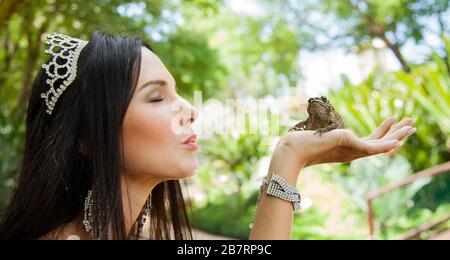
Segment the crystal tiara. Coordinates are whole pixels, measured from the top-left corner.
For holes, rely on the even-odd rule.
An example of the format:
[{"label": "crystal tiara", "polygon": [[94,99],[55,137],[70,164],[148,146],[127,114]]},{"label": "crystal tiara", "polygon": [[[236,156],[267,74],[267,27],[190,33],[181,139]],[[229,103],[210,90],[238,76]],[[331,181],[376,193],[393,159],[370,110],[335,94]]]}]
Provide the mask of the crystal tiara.
[{"label": "crystal tiara", "polygon": [[51,60],[48,64],[43,64],[42,68],[46,70],[48,78],[46,82],[51,88],[46,92],[41,94],[41,98],[45,99],[45,103],[47,107],[46,112],[47,114],[51,115],[58,99],[70,84],[75,80],[77,73],[77,61],[82,50],[89,42],[61,34],[53,33],[47,36],[46,44],[51,45],[44,52],[53,56]]}]

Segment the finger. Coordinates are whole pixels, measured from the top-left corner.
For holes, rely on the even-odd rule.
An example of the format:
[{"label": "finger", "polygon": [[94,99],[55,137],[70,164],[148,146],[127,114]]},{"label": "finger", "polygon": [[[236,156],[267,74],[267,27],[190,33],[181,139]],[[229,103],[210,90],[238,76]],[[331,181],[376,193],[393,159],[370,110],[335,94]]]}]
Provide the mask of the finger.
[{"label": "finger", "polygon": [[403,145],[403,144],[404,143],[394,139],[395,140],[390,140],[384,141],[380,140],[372,141],[366,141],[356,138],[349,138],[348,143],[348,145],[362,155],[361,157],[366,156],[389,152],[390,150],[395,149]]},{"label": "finger", "polygon": [[387,156],[392,156],[396,154],[397,152],[401,147],[396,147],[398,148],[395,148],[391,150],[390,151],[385,153]]},{"label": "finger", "polygon": [[379,140],[385,141],[396,140],[400,141],[405,138],[413,134],[417,131],[417,128],[414,128],[410,126],[404,126],[404,127],[391,133],[387,135],[381,139]]},{"label": "finger", "polygon": [[[365,140],[374,140],[379,139],[387,135],[388,134],[395,132],[400,129],[406,126],[413,126],[414,122],[415,121],[411,118],[406,118],[400,121],[399,123],[392,127],[392,125],[388,126],[391,128],[386,132],[382,132],[381,129],[382,128],[386,129],[388,127],[384,126],[391,121],[389,120],[396,117],[391,117],[386,120],[373,134],[365,138],[362,139]],[[394,122],[392,123],[395,123],[395,119]]]},{"label": "finger", "polygon": [[399,123],[392,127],[388,134],[392,133],[406,126],[413,126],[414,122],[415,121],[411,118],[404,118],[404,119],[399,122]]},{"label": "finger", "polygon": [[393,141],[383,142],[378,142],[370,144],[368,144],[368,146],[366,150],[366,153],[368,156],[373,155],[387,153],[393,150],[395,150],[399,148],[403,145],[403,142],[401,141],[391,140]]},{"label": "finger", "polygon": [[364,138],[368,140],[375,139],[379,139],[383,137],[390,129],[397,119],[394,115],[393,117],[390,117],[383,122],[373,133],[366,138]]}]

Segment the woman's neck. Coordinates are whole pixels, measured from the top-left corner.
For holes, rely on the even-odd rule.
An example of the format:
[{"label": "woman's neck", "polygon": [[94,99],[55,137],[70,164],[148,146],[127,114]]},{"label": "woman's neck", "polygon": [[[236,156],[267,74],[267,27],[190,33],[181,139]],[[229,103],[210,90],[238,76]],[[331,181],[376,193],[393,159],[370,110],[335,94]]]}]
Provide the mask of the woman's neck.
[{"label": "woman's neck", "polygon": [[161,182],[161,179],[147,176],[135,175],[124,173],[122,175],[122,199],[124,214],[126,232],[128,233],[136,221],[149,195],[155,186]]}]

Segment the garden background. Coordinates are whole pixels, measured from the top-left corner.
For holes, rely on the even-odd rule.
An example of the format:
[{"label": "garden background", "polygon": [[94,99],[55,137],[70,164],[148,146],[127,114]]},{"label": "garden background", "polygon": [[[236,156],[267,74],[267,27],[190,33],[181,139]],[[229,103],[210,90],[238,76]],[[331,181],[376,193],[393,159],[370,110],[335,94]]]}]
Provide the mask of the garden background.
[{"label": "garden background", "polygon": [[[425,239],[442,237],[450,227],[450,174],[448,163],[450,159],[450,11],[448,0],[168,0],[135,1],[113,0],[0,0],[0,212],[4,209],[15,184],[24,142],[24,114],[33,79],[40,64],[45,60],[43,40],[49,32],[58,32],[85,39],[95,30],[140,36],[150,43],[177,80],[178,90],[183,97],[193,102],[195,91],[201,91],[203,100],[245,99],[269,105],[279,103],[288,104],[288,114],[271,111],[273,115],[265,125],[269,131],[265,133],[236,132],[201,136],[201,167],[195,177],[187,181],[192,205],[190,213],[193,224],[197,230],[232,238],[247,238],[260,184],[267,168],[273,146],[292,123],[308,117],[300,101],[316,95],[327,95],[350,129],[359,135],[366,135],[391,114],[415,118],[418,131],[397,153],[359,160],[349,164],[334,164],[310,167],[304,170],[298,184],[303,196],[303,210],[295,216],[293,239],[368,239],[369,235],[367,195],[383,187],[401,181],[417,173],[441,165],[439,176],[418,179],[410,184],[377,197],[372,202],[374,239]],[[214,106],[205,102],[204,110],[214,112]],[[249,116],[246,125],[259,124]],[[218,117],[227,116],[222,113],[209,113]]]}]

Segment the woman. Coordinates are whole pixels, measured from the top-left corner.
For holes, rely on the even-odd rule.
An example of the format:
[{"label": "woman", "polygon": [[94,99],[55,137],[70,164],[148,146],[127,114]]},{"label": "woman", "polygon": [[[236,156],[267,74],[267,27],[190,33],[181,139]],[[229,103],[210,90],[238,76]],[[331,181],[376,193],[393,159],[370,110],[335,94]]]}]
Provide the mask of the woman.
[{"label": "woman", "polygon": [[[198,116],[192,106],[177,94],[174,78],[151,49],[138,38],[106,35],[96,32],[88,42],[52,33],[48,38],[50,59],[39,72],[35,80],[29,102],[26,123],[26,138],[23,162],[16,190],[0,224],[0,239],[65,239],[74,237],[85,239],[187,239],[192,238],[179,180],[193,176],[198,166],[196,155],[198,148],[191,126]],[[393,127],[396,120],[391,118],[386,121],[367,138],[358,138],[348,130],[335,130],[319,136],[310,131],[292,132],[281,138],[272,156],[268,177],[278,176],[285,187],[293,187],[302,169],[310,165],[333,162],[347,162],[363,157],[388,152],[401,146],[401,140],[415,132],[412,119],[404,119]],[[250,237],[252,239],[290,239],[296,190],[290,190],[292,200],[269,194],[274,185],[263,188]]]}]

